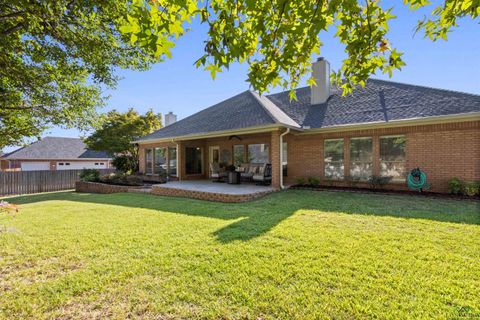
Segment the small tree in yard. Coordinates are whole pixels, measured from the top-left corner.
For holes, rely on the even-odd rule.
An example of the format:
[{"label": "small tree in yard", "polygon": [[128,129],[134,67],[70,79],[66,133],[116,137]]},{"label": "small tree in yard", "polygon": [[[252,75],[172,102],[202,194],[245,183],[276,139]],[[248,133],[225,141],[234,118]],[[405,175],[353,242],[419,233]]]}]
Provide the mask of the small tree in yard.
[{"label": "small tree in yard", "polygon": [[92,135],[85,139],[85,143],[93,150],[104,150],[114,156],[113,165],[118,169],[124,172],[134,172],[138,170],[138,147],[131,142],[141,137],[161,128],[161,114],[156,114],[151,110],[144,115],[141,115],[131,108],[127,112],[123,113],[113,110],[102,116],[101,121],[102,125]]}]

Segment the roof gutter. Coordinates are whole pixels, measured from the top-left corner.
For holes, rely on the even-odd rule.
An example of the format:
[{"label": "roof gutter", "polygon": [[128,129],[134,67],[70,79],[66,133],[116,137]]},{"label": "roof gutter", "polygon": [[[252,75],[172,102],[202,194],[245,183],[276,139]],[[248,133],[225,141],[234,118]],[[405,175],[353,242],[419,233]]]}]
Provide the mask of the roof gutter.
[{"label": "roof gutter", "polygon": [[255,127],[233,130],[229,130],[217,131],[208,133],[200,134],[194,134],[174,137],[162,138],[146,140],[140,140],[132,141],[131,143],[145,144],[165,142],[172,142],[172,138],[176,141],[195,140],[209,138],[213,138],[233,135],[248,134],[260,133],[265,132],[270,132],[276,130],[280,128],[285,128],[285,127],[300,131],[304,129],[277,123],[273,124]]},{"label": "roof gutter", "polygon": [[446,123],[457,122],[477,121],[480,120],[480,112],[472,112],[463,114],[451,115],[437,116],[425,118],[416,118],[410,119],[392,120],[387,122],[383,121],[364,123],[350,124],[333,126],[329,127],[309,129],[304,128],[305,130],[299,134],[303,134],[301,135],[310,134],[325,133],[350,131],[370,129],[391,128],[419,125],[429,125]]}]

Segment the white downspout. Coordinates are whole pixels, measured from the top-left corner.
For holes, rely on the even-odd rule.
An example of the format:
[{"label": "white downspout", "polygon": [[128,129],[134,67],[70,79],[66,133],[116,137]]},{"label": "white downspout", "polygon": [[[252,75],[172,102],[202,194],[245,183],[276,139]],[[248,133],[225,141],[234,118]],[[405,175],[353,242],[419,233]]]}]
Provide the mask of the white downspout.
[{"label": "white downspout", "polygon": [[290,128],[286,128],[288,129],[283,133],[280,136],[280,158],[279,156],[280,162],[280,188],[282,189],[286,188],[285,187],[283,183],[283,136],[284,136],[290,132]]}]

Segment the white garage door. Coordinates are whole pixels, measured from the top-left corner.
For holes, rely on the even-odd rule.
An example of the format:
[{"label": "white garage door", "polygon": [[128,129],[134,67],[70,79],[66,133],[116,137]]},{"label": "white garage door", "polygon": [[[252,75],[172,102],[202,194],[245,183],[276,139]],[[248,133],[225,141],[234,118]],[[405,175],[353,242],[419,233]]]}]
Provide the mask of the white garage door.
[{"label": "white garage door", "polygon": [[48,162],[22,162],[21,165],[21,170],[24,171],[31,171],[46,170],[50,170],[50,163]]},{"label": "white garage door", "polygon": [[57,170],[75,170],[87,168],[88,169],[103,169],[107,168],[107,162],[105,161],[85,162],[70,162],[67,161],[63,162],[57,162]]}]

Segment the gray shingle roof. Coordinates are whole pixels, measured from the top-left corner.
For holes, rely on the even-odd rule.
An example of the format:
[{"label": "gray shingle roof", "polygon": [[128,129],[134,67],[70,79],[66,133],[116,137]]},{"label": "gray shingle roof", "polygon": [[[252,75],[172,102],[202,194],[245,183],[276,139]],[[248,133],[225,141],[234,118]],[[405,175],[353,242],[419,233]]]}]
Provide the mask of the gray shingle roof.
[{"label": "gray shingle roof", "polygon": [[452,91],[398,83],[382,80],[370,79],[364,88],[358,88],[350,95],[343,97],[339,89],[332,87],[330,97],[326,103],[317,105],[310,105],[311,91],[309,87],[296,89],[297,101],[290,101],[288,91],[261,97],[249,91],[244,92],[144,137],[139,140],[164,139],[188,135],[199,135],[215,132],[278,124],[301,127],[320,128],[376,122],[388,122],[394,120],[404,120],[480,112],[480,95],[471,94]]},{"label": "gray shingle roof", "polygon": [[45,138],[7,154],[6,154],[1,158],[8,159],[55,159],[62,160],[85,159],[106,159],[111,157],[106,152],[100,151],[89,150],[85,144],[81,139],[77,138],[49,137],[45,137]]},{"label": "gray shingle roof", "polygon": [[249,91],[245,91],[235,96],[210,107],[172,124],[142,138],[138,141],[199,134],[204,134],[219,131],[231,130],[276,124],[276,120],[272,116],[262,105],[260,101]]},{"label": "gray shingle roof", "polygon": [[326,103],[312,106],[310,102],[310,87],[304,87],[296,90],[298,101],[289,101],[288,91],[268,96],[270,100],[278,106],[295,121],[303,126],[309,126],[313,128],[324,128],[333,126],[359,124],[374,122],[386,122],[394,120],[402,120],[461,114],[473,112],[480,112],[480,95],[456,92],[452,91],[398,83],[382,80],[370,79],[365,87],[354,90],[353,94],[343,97],[340,90],[333,88],[329,99]]}]

